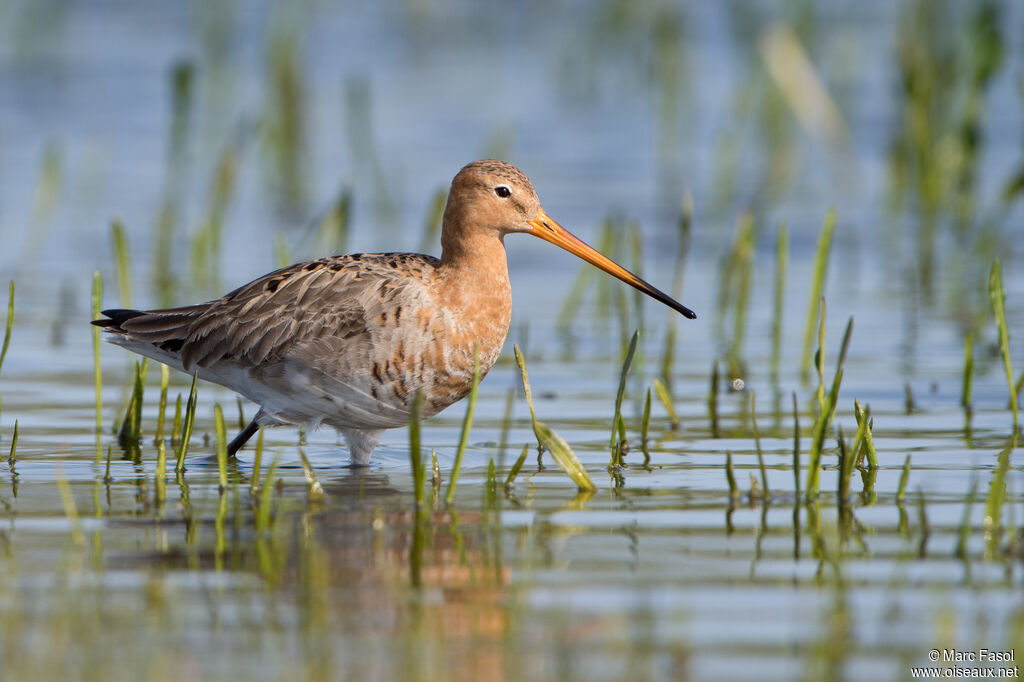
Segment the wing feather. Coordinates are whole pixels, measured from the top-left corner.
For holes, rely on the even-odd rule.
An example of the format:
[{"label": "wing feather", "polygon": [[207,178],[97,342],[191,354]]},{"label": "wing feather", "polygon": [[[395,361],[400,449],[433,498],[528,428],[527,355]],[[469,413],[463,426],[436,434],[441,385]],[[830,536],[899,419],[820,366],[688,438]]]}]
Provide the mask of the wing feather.
[{"label": "wing feather", "polygon": [[247,366],[256,366],[282,358],[295,347],[307,345],[324,336],[351,339],[365,333],[376,321],[379,306],[393,301],[417,281],[403,269],[409,258],[426,259],[430,265],[437,261],[427,256],[403,255],[398,261],[395,254],[356,255],[320,259],[276,270],[234,290],[220,299],[206,303],[170,309],[149,311],[121,322],[115,331],[152,344],[180,343],[180,358],[187,372],[194,367],[208,367],[226,359]]}]

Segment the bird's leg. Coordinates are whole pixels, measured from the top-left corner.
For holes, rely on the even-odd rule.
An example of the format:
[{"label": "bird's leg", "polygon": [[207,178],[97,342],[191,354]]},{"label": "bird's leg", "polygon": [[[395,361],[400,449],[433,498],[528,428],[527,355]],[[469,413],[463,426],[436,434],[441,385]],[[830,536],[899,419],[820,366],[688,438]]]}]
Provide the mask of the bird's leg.
[{"label": "bird's leg", "polygon": [[242,448],[245,444],[259,429],[259,425],[256,420],[252,420],[228,445],[227,450],[229,457],[234,457],[237,451]]}]

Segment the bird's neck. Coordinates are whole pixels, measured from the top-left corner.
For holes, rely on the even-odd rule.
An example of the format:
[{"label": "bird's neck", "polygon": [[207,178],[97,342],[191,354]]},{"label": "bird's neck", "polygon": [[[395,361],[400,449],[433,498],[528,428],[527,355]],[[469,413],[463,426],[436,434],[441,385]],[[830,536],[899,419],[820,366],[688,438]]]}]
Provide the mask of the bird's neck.
[{"label": "bird's neck", "polygon": [[493,234],[471,234],[460,234],[458,239],[442,239],[443,251],[438,273],[439,294],[444,303],[459,313],[458,317],[468,325],[466,331],[497,357],[508,331],[511,317],[511,294],[505,249],[501,238]]},{"label": "bird's neck", "polygon": [[485,305],[494,306],[494,299],[500,299],[509,304],[511,294],[508,274],[506,253],[502,239],[492,233],[475,234],[464,233],[452,240],[447,234],[442,237],[442,255],[439,273],[452,303],[465,301],[468,306]]}]

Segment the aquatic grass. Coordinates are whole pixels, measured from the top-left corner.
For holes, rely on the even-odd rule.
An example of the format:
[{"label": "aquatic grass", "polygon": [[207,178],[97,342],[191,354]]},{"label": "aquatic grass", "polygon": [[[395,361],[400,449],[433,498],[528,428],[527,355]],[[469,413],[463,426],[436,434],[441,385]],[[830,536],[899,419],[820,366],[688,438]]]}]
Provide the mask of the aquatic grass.
[{"label": "aquatic grass", "polygon": [[160,367],[161,371],[160,390],[158,405],[158,409],[156,430],[154,438],[154,444],[163,441],[166,422],[166,411],[169,383],[169,369],[167,365],[161,363]]},{"label": "aquatic grass", "polygon": [[667,385],[657,378],[653,378],[652,383],[655,393],[667,412],[669,418],[672,431],[676,431],[680,425],[680,420],[674,408],[672,396]]},{"label": "aquatic grass", "polygon": [[[817,495],[820,469],[820,460],[823,453],[824,443],[830,428],[836,407],[843,374],[843,365],[845,361],[853,326],[852,316],[849,320],[841,343],[839,357],[837,361],[836,371],[830,391],[822,404],[822,408],[814,424],[810,454],[806,488],[806,496],[811,497]],[[819,357],[823,356],[823,345],[819,350]],[[822,301],[822,315],[824,315],[824,301]],[[819,362],[819,367],[824,363]]]},{"label": "aquatic grass", "polygon": [[1004,448],[997,454],[997,464],[992,476],[986,501],[984,524],[984,532],[986,543],[986,559],[994,558],[998,550],[1003,531],[1002,518],[1002,512],[1006,496],[1006,475],[1009,469],[1011,455],[1016,446],[1016,433]]},{"label": "aquatic grass", "polygon": [[779,227],[776,239],[776,261],[773,300],[772,331],[772,338],[770,368],[770,378],[773,385],[778,385],[779,369],[782,341],[783,310],[785,287],[788,265],[789,244],[788,229],[784,222]]},{"label": "aquatic grass", "polygon": [[411,468],[414,486],[414,499],[418,510],[424,499],[425,482],[426,474],[422,454],[420,422],[424,397],[422,391],[418,390],[410,406],[409,425],[409,441]]},{"label": "aquatic grass", "polygon": [[800,500],[800,476],[801,472],[800,463],[800,429],[798,403],[796,392],[792,392],[793,414],[794,425],[793,446],[793,461],[794,483],[795,499]]},{"label": "aquatic grass", "polygon": [[52,225],[53,212],[58,204],[64,171],[64,155],[63,146],[58,140],[49,140],[44,148],[42,162],[33,197],[31,217],[28,226],[29,241],[26,256],[32,258],[44,247]]},{"label": "aquatic grass", "polygon": [[504,483],[504,487],[506,491],[510,491],[513,486],[514,481],[524,464],[529,452],[529,444],[525,444],[519,456],[512,466],[508,474]]},{"label": "aquatic grass", "polygon": [[480,375],[479,348],[474,344],[473,361],[473,373],[467,407],[463,422],[458,445],[445,499],[446,505],[452,505],[465,451],[467,445],[472,424],[476,405]]},{"label": "aquatic grass", "polygon": [[612,422],[612,431],[609,446],[611,458],[609,464],[610,469],[624,464],[624,458],[627,439],[625,423],[621,410],[624,399],[628,374],[636,352],[640,329],[636,329],[631,338],[626,351],[620,374],[620,378],[615,401],[614,414]]},{"label": "aquatic grass", "polygon": [[975,500],[978,486],[978,479],[973,475],[968,494],[965,502],[957,535],[958,537],[955,552],[955,556],[964,561],[968,560],[968,546],[971,528],[971,514]]},{"label": "aquatic grass", "polygon": [[281,233],[276,233],[273,242],[274,260],[277,268],[282,268],[291,265],[294,261],[288,241],[286,236]]},{"label": "aquatic grass", "polygon": [[816,391],[816,396],[819,416],[824,411],[825,393],[825,379],[824,375],[825,355],[824,341],[825,339],[826,319],[827,311],[825,301],[823,297],[820,302],[819,309],[820,314],[817,334],[818,342],[818,348],[814,358],[814,362],[818,380],[818,385]]},{"label": "aquatic grass", "polygon": [[224,219],[234,191],[238,170],[242,135],[237,135],[225,145],[217,160],[213,175],[208,203],[201,224],[191,238],[191,258],[189,264],[190,275],[189,282],[197,295],[221,290],[219,274],[221,270],[221,250]]},{"label": "aquatic grass", "polygon": [[763,493],[763,498],[766,502],[770,500],[771,496],[767,478],[767,474],[764,462],[759,432],[756,417],[756,395],[752,390],[750,396],[750,412],[755,446],[761,478]]},{"label": "aquatic grass", "polygon": [[182,428],[182,397],[180,393],[176,397],[175,413],[173,419],[171,433],[171,446],[177,449],[180,443],[180,436]]},{"label": "aquatic grass", "polygon": [[76,551],[84,552],[86,545],[86,540],[71,488],[64,474],[62,465],[58,463],[54,468],[54,476],[64,510],[65,516],[68,520],[71,527],[71,538]]},{"label": "aquatic grass", "polygon": [[820,469],[820,462],[824,446],[824,442],[828,432],[828,426],[831,421],[835,409],[842,373],[841,369],[826,400],[824,408],[815,423],[812,434],[812,443],[810,452],[806,487],[806,493],[808,497],[817,495]]},{"label": "aquatic grass", "polygon": [[155,501],[158,508],[162,506],[166,499],[166,462],[167,458],[166,451],[166,444],[161,438],[156,442],[157,454],[157,459],[155,476],[154,480],[155,490]]},{"label": "aquatic grass", "polygon": [[645,460],[645,464],[649,463],[650,456],[648,451],[649,431],[651,410],[652,396],[651,388],[649,387],[646,392],[645,400],[641,420],[641,449],[644,454]]},{"label": "aquatic grass", "polygon": [[1017,393],[1011,363],[1009,344],[1009,332],[1007,326],[1005,311],[1005,294],[1003,286],[1001,261],[997,258],[991,267],[989,279],[989,295],[992,313],[998,330],[1000,352],[1007,380],[1010,397],[1010,408],[1013,418],[1013,433],[1017,433],[1019,429],[1018,404]]},{"label": "aquatic grass", "polygon": [[858,439],[861,443],[861,447],[855,450],[856,456],[856,465],[859,466],[866,455],[869,470],[873,471],[878,468],[877,455],[872,434],[873,422],[870,411],[870,406],[862,407],[858,399],[854,400],[856,419],[858,423]]},{"label": "aquatic grass", "polygon": [[537,419],[532,400],[532,396],[524,357],[518,346],[513,346],[516,363],[521,372],[525,395],[531,416],[534,432],[540,446],[551,453],[556,462],[577,486],[580,491],[596,491],[596,487],[591,480],[584,467],[566,441],[547,425]]},{"label": "aquatic grass", "polygon": [[[91,326],[93,357],[93,376],[95,395],[95,405],[96,425],[95,429],[96,443],[96,462],[98,463],[102,455],[102,436],[103,428],[102,405],[101,331],[98,326]],[[91,295],[91,319],[97,319],[101,316],[103,283],[100,271],[94,271],[92,280]]]},{"label": "aquatic grass", "polygon": [[912,387],[909,381],[904,381],[904,406],[905,414],[910,415],[916,410],[916,403]]},{"label": "aquatic grass", "polygon": [[[679,241],[673,270],[672,295],[677,300],[682,300],[686,267],[692,239],[692,227],[694,207],[692,196],[687,190],[682,197],[680,216],[678,221],[679,233]],[[664,345],[661,363],[660,376],[667,386],[671,386],[675,353],[678,319],[674,312],[668,313]]]},{"label": "aquatic grass", "polygon": [[171,305],[174,290],[177,284],[172,264],[174,258],[179,206],[183,203],[181,195],[184,187],[189,145],[190,125],[196,70],[194,63],[187,60],[180,60],[172,65],[170,73],[170,89],[171,111],[168,139],[166,173],[159,211],[155,225],[156,233],[154,240],[152,286],[162,307]]},{"label": "aquatic grass", "polygon": [[862,406],[856,397],[854,400],[854,411],[857,428],[852,449],[854,467],[860,467],[867,454],[867,441],[870,423],[870,405],[867,409]]},{"label": "aquatic grass", "polygon": [[219,404],[214,404],[214,416],[216,440],[216,455],[218,470],[218,477],[219,489],[221,493],[227,490],[228,485],[227,472],[227,462],[228,458],[226,430],[223,411]]},{"label": "aquatic grass", "polygon": [[140,453],[141,434],[141,421],[145,384],[148,368],[148,358],[144,358],[139,362],[135,362],[135,368],[132,393],[118,433],[118,442],[132,457],[137,459]]},{"label": "aquatic grass", "polygon": [[506,396],[501,425],[498,449],[498,456],[499,466],[503,466],[505,450],[508,444],[508,438],[512,424],[515,394],[515,388],[509,388],[506,392]]},{"label": "aquatic grass", "polygon": [[271,529],[271,509],[275,484],[275,476],[279,464],[280,456],[280,452],[277,452],[273,458],[266,474],[264,478],[265,482],[260,490],[258,506],[255,516],[255,528],[258,535],[265,537]]},{"label": "aquatic grass", "polygon": [[849,485],[852,474],[853,466],[852,467],[853,457],[848,452],[843,432],[842,425],[838,425],[836,436],[837,456],[838,460],[837,469],[837,506],[841,511],[845,509],[849,492]]},{"label": "aquatic grass", "polygon": [[974,365],[973,354],[973,333],[969,332],[965,335],[964,346],[964,365],[962,375],[961,406],[970,411],[973,402],[972,389]]},{"label": "aquatic grass", "polygon": [[132,308],[132,289],[130,248],[127,235],[123,223],[118,219],[114,219],[111,223],[111,234],[116,270],[116,279],[122,307]]},{"label": "aquatic grass", "polygon": [[7,462],[10,467],[14,466],[16,462],[16,456],[19,434],[19,429],[18,420],[16,419],[14,423],[11,444],[8,457]]},{"label": "aquatic grass", "polygon": [[836,213],[834,209],[830,209],[826,214],[818,240],[815,254],[804,339],[803,348],[801,356],[803,364],[801,368],[801,376],[804,383],[808,381],[811,359],[811,350],[813,337],[814,323],[819,316],[819,302],[823,300],[823,292],[827,273],[828,261],[833,239],[833,235],[836,222]]},{"label": "aquatic grass", "polygon": [[264,446],[264,429],[261,425],[257,433],[257,438],[252,466],[252,479],[250,485],[250,496],[255,498],[260,489],[260,481],[262,457]]},{"label": "aquatic grass", "polygon": [[305,479],[307,483],[307,493],[308,501],[312,503],[323,502],[327,497],[322,485],[318,479],[313,468],[301,446],[298,450]]},{"label": "aquatic grass", "polygon": [[709,391],[707,399],[707,404],[711,429],[711,434],[714,439],[720,437],[718,418],[719,368],[718,359],[714,359],[712,366]]},{"label": "aquatic grass", "polygon": [[[193,377],[187,404],[181,419],[181,427],[177,453],[176,472],[181,473],[185,471],[185,466],[184,462],[186,457],[192,433],[197,402],[197,383],[198,373],[196,372]],[[181,398],[179,394],[178,401],[179,407],[181,403]],[[175,423],[179,421],[176,415]]]},{"label": "aquatic grass", "polygon": [[0,348],[0,372],[2,369],[9,347],[12,333],[14,316],[15,285],[13,279],[9,283],[9,291],[7,313],[3,342]]},{"label": "aquatic grass", "polygon": [[306,142],[306,92],[301,57],[302,36],[294,21],[277,21],[272,24],[267,49],[267,98],[263,129],[273,179],[280,198],[288,208],[298,208],[304,202],[306,190],[303,168],[304,147]]},{"label": "aquatic grass", "polygon": [[436,451],[432,449],[431,452],[431,478],[433,497],[433,502],[436,504],[439,498],[440,487],[442,483],[442,479],[440,467]]},{"label": "aquatic grass", "polygon": [[729,494],[730,500],[736,500],[742,496],[737,484],[732,461],[731,452],[727,450],[726,455],[726,476],[729,489]]},{"label": "aquatic grass", "polygon": [[727,353],[730,379],[742,378],[745,372],[742,358],[747,320],[747,313],[753,280],[754,258],[756,246],[756,224],[752,215],[746,212],[740,219],[731,256],[732,264],[728,267],[736,281],[732,284],[733,302],[733,317],[732,334]]},{"label": "aquatic grass", "polygon": [[911,469],[911,455],[907,453],[904,463],[898,485],[896,496],[897,501],[901,502],[905,499],[906,493],[906,487],[908,482]]}]

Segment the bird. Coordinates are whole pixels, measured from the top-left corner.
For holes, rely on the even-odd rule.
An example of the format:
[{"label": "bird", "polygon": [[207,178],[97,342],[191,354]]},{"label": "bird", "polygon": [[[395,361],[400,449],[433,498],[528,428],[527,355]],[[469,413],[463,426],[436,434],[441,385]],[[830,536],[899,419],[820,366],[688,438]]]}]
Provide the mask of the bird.
[{"label": "bird", "polygon": [[216,300],[173,308],[151,310],[109,309],[91,323],[104,329],[106,341],[237,392],[260,407],[254,418],[227,447],[232,457],[263,426],[331,426],[344,436],[353,466],[367,465],[385,430],[408,425],[414,398],[421,393],[421,417],[433,416],[470,393],[476,366],[482,379],[498,360],[511,323],[511,293],[504,238],[513,233],[531,234],[568,251],[693,320],[695,313],[583,242],[546,214],[530,181],[522,171],[507,162],[487,159],[471,162],[454,175],[443,214],[440,258],[416,253],[357,253],[320,258],[278,269],[241,286]]}]

